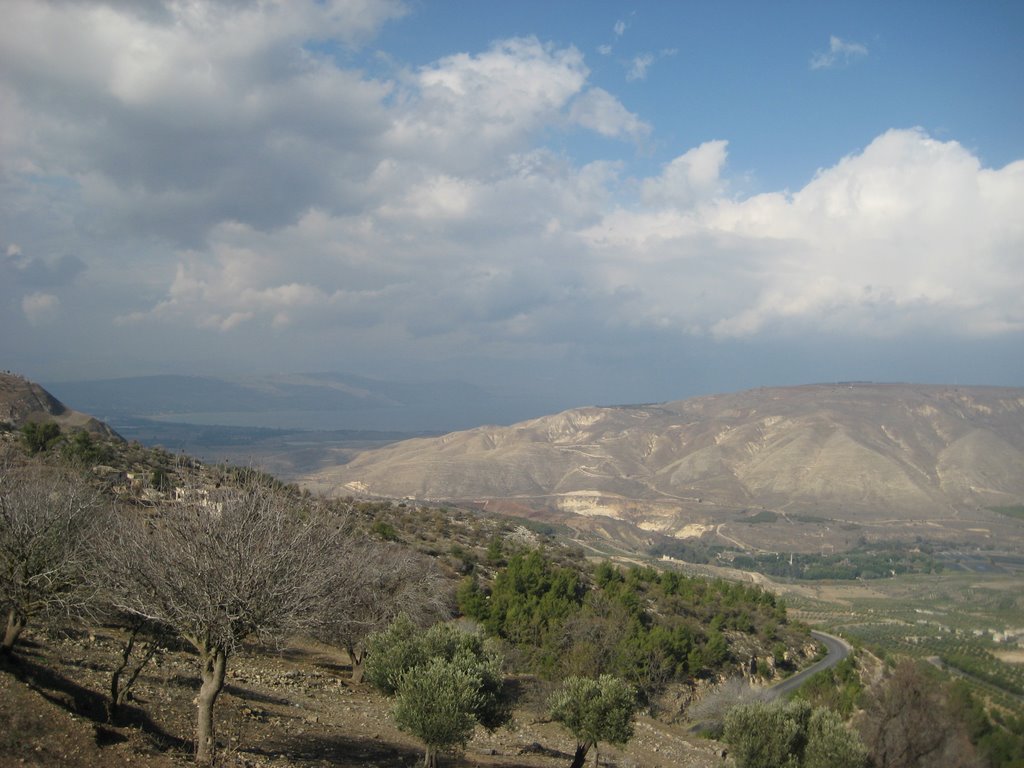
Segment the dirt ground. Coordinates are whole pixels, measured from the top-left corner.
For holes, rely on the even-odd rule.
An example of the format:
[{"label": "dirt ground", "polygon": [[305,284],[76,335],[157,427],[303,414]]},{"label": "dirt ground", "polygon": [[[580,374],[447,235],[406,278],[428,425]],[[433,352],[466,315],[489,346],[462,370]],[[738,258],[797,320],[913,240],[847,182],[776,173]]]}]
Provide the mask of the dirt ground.
[{"label": "dirt ground", "polygon": [[[0,766],[119,768],[178,768],[191,763],[195,697],[199,684],[196,658],[183,649],[161,653],[145,670],[134,687],[134,697],[114,724],[106,723],[105,700],[120,645],[117,632],[105,630],[76,636],[31,634],[18,646],[16,658],[0,664],[0,724]],[[389,716],[389,702],[365,684],[351,684],[344,656],[310,643],[294,643],[275,653],[244,651],[230,658],[226,688],[218,700],[215,715],[219,747],[218,764],[230,768],[317,768],[331,766],[412,766],[423,759],[418,741],[397,729]],[[524,703],[516,712],[514,726],[491,733],[479,729],[462,754],[442,756],[442,765],[457,768],[480,766],[514,768],[551,768],[570,765],[574,739],[557,724],[544,721],[537,695],[524,684]],[[600,764],[620,768],[719,768],[724,765],[721,744],[689,735],[684,726],[641,715],[637,719],[634,739],[623,749],[602,745]]]}]

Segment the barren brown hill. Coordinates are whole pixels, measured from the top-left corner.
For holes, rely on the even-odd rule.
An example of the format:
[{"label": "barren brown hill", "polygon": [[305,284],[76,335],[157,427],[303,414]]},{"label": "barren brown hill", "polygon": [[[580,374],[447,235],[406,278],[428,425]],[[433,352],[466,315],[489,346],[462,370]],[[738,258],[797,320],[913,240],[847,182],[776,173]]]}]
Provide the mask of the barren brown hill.
[{"label": "barren brown hill", "polygon": [[434,438],[410,440],[359,455],[351,463],[317,473],[308,484],[333,493],[466,502],[538,512],[581,528],[608,525],[611,518],[678,537],[713,535],[747,548],[778,550],[851,545],[860,538],[924,538],[1020,547],[1024,534],[1022,522],[991,510],[1024,504],[1024,389],[855,383],[752,390],[654,405],[582,408],[505,427],[482,427]]},{"label": "barren brown hill", "polygon": [[29,422],[53,422],[58,424],[64,432],[70,429],[83,429],[90,432],[107,436],[116,436],[115,432],[106,424],[87,414],[70,409],[58,400],[41,386],[21,376],[6,372],[0,372],[0,426],[17,429]]}]

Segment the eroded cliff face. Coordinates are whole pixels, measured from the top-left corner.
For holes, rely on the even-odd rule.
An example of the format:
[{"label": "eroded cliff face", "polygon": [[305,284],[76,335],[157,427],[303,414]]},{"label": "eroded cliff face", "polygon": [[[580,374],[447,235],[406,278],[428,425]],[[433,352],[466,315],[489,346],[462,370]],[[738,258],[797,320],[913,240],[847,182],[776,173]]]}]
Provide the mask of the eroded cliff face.
[{"label": "eroded cliff face", "polygon": [[319,473],[310,484],[333,492],[455,501],[505,499],[565,514],[611,517],[679,537],[705,531],[733,515],[760,509],[804,517],[819,515],[838,522],[893,521],[893,525],[958,518],[986,507],[1024,504],[1024,389],[858,384],[763,389],[648,406],[578,409],[506,427],[487,427],[401,443],[357,456],[351,463]]}]

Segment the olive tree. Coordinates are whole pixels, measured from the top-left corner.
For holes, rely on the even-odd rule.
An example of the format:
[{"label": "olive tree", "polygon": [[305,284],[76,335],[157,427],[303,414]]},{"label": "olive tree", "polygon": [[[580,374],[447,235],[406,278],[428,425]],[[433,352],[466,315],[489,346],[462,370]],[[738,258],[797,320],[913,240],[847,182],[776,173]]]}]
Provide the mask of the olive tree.
[{"label": "olive tree", "polygon": [[0,648],[0,656],[11,655],[15,643],[28,622],[37,619],[47,620],[76,614],[88,605],[92,593],[91,580],[93,545],[104,526],[105,510],[98,495],[82,478],[67,470],[32,461],[21,461],[9,451],[0,456],[0,601],[6,621]]},{"label": "olive tree", "polygon": [[811,705],[800,699],[787,704],[759,702],[738,706],[729,712],[725,720],[723,740],[729,744],[738,768],[799,768],[807,741],[807,727],[811,712]]},{"label": "olive tree", "polygon": [[309,501],[286,492],[256,473],[242,474],[236,484],[206,489],[197,478],[178,493],[178,502],[161,508],[155,516],[146,519],[138,510],[124,510],[112,535],[106,562],[112,605],[118,610],[172,629],[195,648],[199,657],[201,685],[197,699],[196,758],[199,763],[212,763],[215,747],[213,708],[224,685],[227,664],[232,654],[245,638],[277,639],[318,622],[326,599],[332,594],[339,570],[336,560],[344,554],[345,530]]},{"label": "olive tree", "polygon": [[731,746],[737,768],[864,768],[867,763],[867,752],[856,736],[845,728],[841,719],[837,714],[825,708],[814,708],[804,700],[796,700],[785,703],[773,702],[755,702],[734,707],[726,716],[723,739]]},{"label": "olive tree", "polygon": [[567,678],[552,696],[549,702],[549,709],[552,719],[559,722],[575,736],[577,744],[571,768],[582,768],[590,748],[594,749],[594,766],[599,765],[599,742],[607,742],[618,745],[625,745],[633,736],[633,722],[636,706],[636,692],[627,682],[610,675],[602,675],[596,678],[574,676]]},{"label": "olive tree", "polygon": [[436,624],[425,632],[419,631],[409,618],[403,615],[386,629],[371,636],[368,641],[367,678],[381,691],[395,698],[393,714],[398,726],[423,741],[425,748],[424,767],[437,768],[439,751],[464,746],[472,735],[477,724],[492,730],[508,722],[511,716],[511,702],[501,672],[501,659],[478,634],[465,632],[450,624]]},{"label": "olive tree", "polygon": [[808,737],[804,755],[803,768],[864,768],[867,764],[867,750],[857,737],[846,728],[839,714],[827,708],[815,708],[808,722]]}]

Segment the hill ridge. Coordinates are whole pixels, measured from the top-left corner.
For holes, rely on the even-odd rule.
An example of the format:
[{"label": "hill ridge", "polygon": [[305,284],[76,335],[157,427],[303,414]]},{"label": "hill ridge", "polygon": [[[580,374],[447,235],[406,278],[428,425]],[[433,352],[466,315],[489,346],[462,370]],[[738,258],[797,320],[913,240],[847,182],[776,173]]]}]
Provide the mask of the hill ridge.
[{"label": "hill ridge", "polygon": [[1024,388],[873,383],[840,383],[764,388],[642,406],[587,406],[503,427],[484,426],[431,438],[413,439],[361,454],[348,464],[323,471],[309,479],[311,485],[340,494],[354,493],[437,501],[487,503],[510,501],[550,516],[605,516],[671,535],[683,535],[695,525],[715,526],[753,508],[788,514],[821,515],[852,524],[873,524],[892,519],[918,533],[938,519],[966,536],[969,518],[991,535],[998,518],[985,508],[1024,503]]},{"label": "hill ridge", "polygon": [[5,425],[9,428],[17,429],[30,422],[53,422],[59,425],[62,430],[81,429],[94,433],[116,438],[121,438],[110,426],[88,414],[71,409],[40,385],[20,375],[9,372],[0,372],[0,425]]}]

